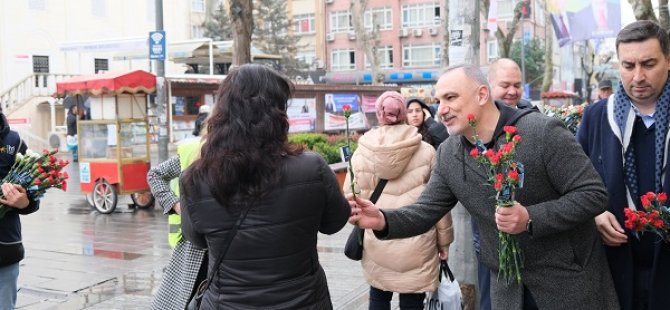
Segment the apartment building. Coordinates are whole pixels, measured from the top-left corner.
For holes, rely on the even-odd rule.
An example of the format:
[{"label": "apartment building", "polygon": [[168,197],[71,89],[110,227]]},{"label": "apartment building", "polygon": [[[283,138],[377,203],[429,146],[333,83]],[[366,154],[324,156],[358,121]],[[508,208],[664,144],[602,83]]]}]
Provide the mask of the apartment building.
[{"label": "apartment building", "polygon": [[[372,29],[374,20],[379,30],[379,40],[380,68],[385,74],[385,83],[418,84],[432,83],[437,79],[440,66],[442,49],[441,42],[443,9],[437,0],[412,0],[396,1],[370,0],[363,18],[366,29]],[[329,73],[325,76],[328,82],[350,84],[369,83],[373,80],[369,70],[369,63],[354,31],[349,0],[325,0],[326,32],[326,67]]]}]

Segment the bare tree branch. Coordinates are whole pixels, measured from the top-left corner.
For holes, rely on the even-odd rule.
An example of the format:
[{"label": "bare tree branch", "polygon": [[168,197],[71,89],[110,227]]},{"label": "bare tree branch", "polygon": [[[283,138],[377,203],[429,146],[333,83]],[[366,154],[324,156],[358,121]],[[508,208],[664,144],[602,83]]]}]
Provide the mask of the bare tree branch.
[{"label": "bare tree branch", "polygon": [[350,10],[352,18],[352,22],[356,36],[357,43],[363,50],[370,64],[372,77],[373,76],[372,85],[378,85],[382,84],[384,78],[380,71],[379,65],[380,63],[379,55],[377,47],[380,43],[379,36],[379,25],[373,13],[371,11],[371,17],[372,29],[368,30],[365,28],[364,21],[365,12],[367,7],[368,0],[351,0],[350,5]]},{"label": "bare tree branch", "polygon": [[522,5],[522,1],[518,1],[514,9],[514,16],[505,35],[499,26],[496,31],[496,37],[498,42],[499,50],[499,54],[500,58],[509,58],[511,55],[511,48],[515,34],[518,29],[522,13],[521,10]]}]

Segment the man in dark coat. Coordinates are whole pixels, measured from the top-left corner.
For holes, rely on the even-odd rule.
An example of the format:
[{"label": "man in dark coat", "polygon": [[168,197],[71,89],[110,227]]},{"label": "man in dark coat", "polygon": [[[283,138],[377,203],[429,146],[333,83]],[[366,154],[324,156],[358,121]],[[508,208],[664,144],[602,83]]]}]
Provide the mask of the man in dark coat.
[{"label": "man in dark coat", "polygon": [[[21,227],[19,216],[35,212],[39,207],[39,201],[34,201],[28,198],[25,189],[18,185],[5,183],[0,186],[4,199],[0,199],[0,203],[10,210],[0,218],[0,309],[15,309],[17,294],[17,284],[19,272],[19,263],[24,257],[24,248],[22,244]],[[5,177],[14,163],[16,154],[20,153],[25,154],[27,148],[16,131],[11,131],[4,114],[0,111],[0,161],[0,179]]]},{"label": "man in dark coat", "polygon": [[[500,58],[492,63],[489,68],[488,79],[491,85],[491,94],[494,100],[505,104],[508,106],[519,109],[532,109],[539,112],[539,109],[526,100],[522,99],[522,76],[521,71],[518,65],[514,60],[507,58]],[[472,222],[473,240],[475,251],[478,261],[478,281],[480,310],[491,310],[490,285],[491,282],[490,271],[480,260],[480,243],[479,228],[473,218]]]},{"label": "man in dark coat", "polygon": [[[525,258],[521,282],[492,281],[491,292],[493,308],[502,310],[535,309],[618,309],[619,307],[604,253],[593,219],[606,209],[607,197],[602,181],[574,137],[559,120],[525,110],[511,108],[503,104],[495,104],[491,97],[487,79],[476,66],[462,65],[447,68],[436,84],[436,97],[440,99],[438,115],[451,136],[438,148],[438,157],[427,186],[413,205],[391,210],[381,210],[369,201],[359,198],[351,201],[352,215],[349,221],[365,228],[373,229],[378,238],[403,238],[420,234],[428,230],[460,201],[477,223],[480,229],[482,262],[491,269],[491,278],[498,278],[498,231],[506,232],[516,237]],[[473,115],[477,122],[477,132],[481,141],[496,149],[505,142],[504,125],[515,125],[522,141],[516,151],[515,159],[525,166],[524,186],[516,192],[515,203],[512,207],[496,208],[495,191],[487,182],[486,168],[469,155],[473,145],[473,129],[469,124],[469,115]]]},{"label": "man in dark coat", "polygon": [[607,211],[596,217],[595,221],[605,246],[611,272],[622,309],[670,309],[670,246],[652,233],[647,233],[638,237],[633,233],[624,229],[624,208],[641,210],[642,206],[639,197],[648,192],[670,192],[670,186],[667,162],[668,125],[670,117],[670,83],[667,78],[670,67],[670,43],[666,31],[651,21],[637,21],[621,29],[616,40],[616,47],[619,60],[621,80],[613,96],[593,104],[586,109],[576,137],[605,183],[609,194],[609,202]]}]

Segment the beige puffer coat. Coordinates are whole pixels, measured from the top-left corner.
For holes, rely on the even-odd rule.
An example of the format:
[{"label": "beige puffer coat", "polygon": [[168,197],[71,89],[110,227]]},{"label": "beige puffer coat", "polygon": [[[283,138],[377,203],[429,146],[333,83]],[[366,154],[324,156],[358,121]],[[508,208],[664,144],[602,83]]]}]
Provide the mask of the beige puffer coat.
[{"label": "beige puffer coat", "polygon": [[[398,208],[416,202],[428,181],[435,158],[435,150],[430,144],[423,142],[421,136],[413,126],[402,124],[387,126],[381,126],[366,133],[358,140],[358,148],[351,158],[355,177],[362,198],[370,198],[380,178],[389,180],[376,204],[380,208],[387,209]],[[453,240],[453,233],[451,215],[447,214],[429,231],[421,235],[410,238],[384,241],[378,240],[370,230],[365,232],[362,265],[365,277],[370,285],[381,290],[404,293],[432,292],[438,285],[439,262],[438,249],[448,250],[449,245]],[[344,192],[351,193],[350,176],[345,179]]]}]

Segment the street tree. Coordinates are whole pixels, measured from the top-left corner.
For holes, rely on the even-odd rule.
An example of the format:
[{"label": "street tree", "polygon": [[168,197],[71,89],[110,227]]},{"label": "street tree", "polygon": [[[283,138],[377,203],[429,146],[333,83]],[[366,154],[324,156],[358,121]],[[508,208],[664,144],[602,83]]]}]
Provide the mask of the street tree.
[{"label": "street tree", "polygon": [[670,30],[670,16],[668,6],[668,0],[657,0],[658,6],[659,16],[656,16],[654,8],[651,0],[628,0],[632,7],[636,20],[649,20],[660,23],[661,27],[667,30]]},{"label": "street tree", "polygon": [[380,70],[380,56],[378,48],[380,44],[380,38],[379,34],[380,22],[378,17],[371,11],[369,12],[371,29],[367,29],[365,23],[365,18],[368,0],[351,0],[350,5],[351,19],[356,37],[356,41],[360,48],[364,51],[366,58],[370,65],[370,69],[372,77],[372,85],[379,85],[383,83],[384,77]]},{"label": "street tree", "polygon": [[[524,54],[525,54],[525,71],[526,83],[530,84],[531,89],[539,89],[542,85],[543,80],[540,79],[544,77],[545,53],[545,48],[543,42],[535,38],[526,43]],[[521,40],[517,40],[513,44],[511,48],[510,58],[519,64],[521,64]]]},{"label": "street tree", "polygon": [[204,37],[211,38],[216,41],[225,40],[232,40],[231,22],[227,11],[224,6],[223,2],[220,2],[215,10],[208,14],[207,19],[203,22],[201,26],[204,30]]},{"label": "street tree", "polygon": [[[586,75],[587,85],[591,85],[591,80],[595,78],[596,84],[602,80],[611,78],[608,74],[610,66],[609,63],[615,54],[611,51],[596,55],[595,48],[590,40],[586,48],[587,50],[585,56],[581,60],[581,66]],[[591,98],[592,91],[592,87],[586,87],[586,98]]]},{"label": "street tree", "polygon": [[291,28],[293,24],[287,13],[287,0],[255,0],[256,14],[255,18],[257,21],[253,36],[255,45],[265,52],[268,53],[282,56],[281,63],[278,69],[292,78],[309,67],[303,61],[296,58],[300,39]]},{"label": "street tree", "polygon": [[[513,17],[511,23],[509,23],[507,29],[506,28],[507,33],[503,32],[502,27],[497,27],[495,34],[498,44],[498,52],[500,58],[510,58],[510,54],[513,41],[515,35],[518,30],[522,15],[522,6],[524,5],[524,1],[518,1],[515,6],[513,12]],[[486,18],[488,18],[490,3],[491,0],[482,0],[480,8],[482,15]]]},{"label": "street tree", "polygon": [[238,66],[251,62],[251,52],[250,45],[252,34],[254,30],[253,13],[253,5],[252,0],[230,0],[229,5],[229,10],[232,22],[233,30],[233,53],[232,66]]}]

